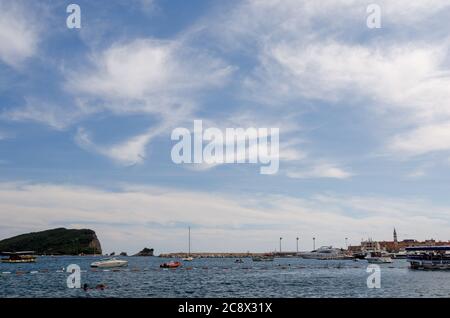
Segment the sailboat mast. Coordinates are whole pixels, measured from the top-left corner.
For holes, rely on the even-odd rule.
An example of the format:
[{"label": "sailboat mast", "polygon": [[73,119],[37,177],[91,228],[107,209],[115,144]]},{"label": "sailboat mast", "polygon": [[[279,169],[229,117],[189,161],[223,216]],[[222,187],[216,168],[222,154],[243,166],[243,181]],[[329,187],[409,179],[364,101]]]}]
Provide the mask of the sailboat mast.
[{"label": "sailboat mast", "polygon": [[190,234],[190,227],[188,227],[188,256],[190,256],[191,245]]}]

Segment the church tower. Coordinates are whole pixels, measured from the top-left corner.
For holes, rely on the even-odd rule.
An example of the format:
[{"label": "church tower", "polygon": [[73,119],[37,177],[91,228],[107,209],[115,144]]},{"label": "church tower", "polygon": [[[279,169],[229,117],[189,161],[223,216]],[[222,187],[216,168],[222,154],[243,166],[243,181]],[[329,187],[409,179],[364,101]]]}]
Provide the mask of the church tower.
[{"label": "church tower", "polygon": [[393,235],[394,243],[398,243],[397,233],[395,228],[394,227]]}]

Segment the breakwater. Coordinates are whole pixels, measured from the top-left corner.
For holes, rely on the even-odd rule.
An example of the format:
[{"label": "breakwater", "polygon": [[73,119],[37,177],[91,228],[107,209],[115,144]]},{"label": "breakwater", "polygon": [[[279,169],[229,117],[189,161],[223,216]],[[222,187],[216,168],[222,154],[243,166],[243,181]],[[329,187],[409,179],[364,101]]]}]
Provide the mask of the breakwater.
[{"label": "breakwater", "polygon": [[296,256],[297,252],[267,252],[263,253],[237,252],[199,252],[193,253],[180,252],[176,253],[168,253],[160,254],[159,257],[166,258],[184,258],[188,257],[201,258],[235,258],[256,257],[269,256],[288,257],[292,257]]}]

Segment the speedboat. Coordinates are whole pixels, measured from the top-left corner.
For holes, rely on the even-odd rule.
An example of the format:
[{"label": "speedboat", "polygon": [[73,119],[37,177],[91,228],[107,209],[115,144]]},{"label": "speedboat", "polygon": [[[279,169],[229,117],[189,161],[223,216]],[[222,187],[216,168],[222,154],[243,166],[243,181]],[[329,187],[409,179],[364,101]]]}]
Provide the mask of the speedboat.
[{"label": "speedboat", "polygon": [[94,262],[89,266],[96,268],[106,268],[123,267],[128,265],[128,261],[123,260],[115,258],[104,258],[106,259],[102,259],[99,261]]},{"label": "speedboat", "polygon": [[178,268],[178,267],[182,266],[182,263],[177,261],[169,261],[171,262],[164,263],[160,265],[160,268]]},{"label": "speedboat", "polygon": [[370,252],[366,257],[365,259],[369,262],[367,263],[376,264],[391,263],[393,262],[392,258],[388,256],[381,252]]}]

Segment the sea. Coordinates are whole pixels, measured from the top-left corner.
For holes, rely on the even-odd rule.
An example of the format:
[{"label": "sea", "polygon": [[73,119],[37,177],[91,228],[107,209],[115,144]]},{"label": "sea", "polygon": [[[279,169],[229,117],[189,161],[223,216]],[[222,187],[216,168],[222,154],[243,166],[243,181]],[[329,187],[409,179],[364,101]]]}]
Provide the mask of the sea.
[{"label": "sea", "polygon": [[[391,264],[381,264],[378,271],[368,270],[369,265],[366,261],[340,260],[314,260],[295,258],[277,258],[272,262],[253,262],[251,258],[244,258],[242,263],[236,263],[234,258],[203,258],[184,263],[182,267],[175,269],[161,269],[158,265],[171,260],[157,257],[119,257],[129,261],[129,267],[111,270],[91,269],[90,264],[101,257],[77,256],[38,257],[37,263],[23,264],[0,264],[0,298],[45,297],[85,297],[90,298],[105,297],[128,298],[177,298],[230,297],[234,298],[249,297],[317,298],[324,297],[380,298],[415,297],[450,297],[450,271],[421,271],[409,269],[406,260],[396,260]],[[68,288],[67,281],[70,274],[66,269],[72,264],[78,265],[81,270],[80,275],[80,285],[87,284],[88,289]],[[104,285],[104,289],[95,289],[99,285]]]}]

